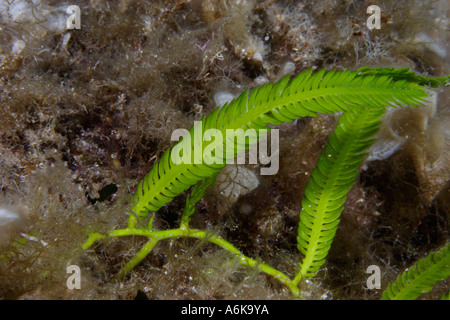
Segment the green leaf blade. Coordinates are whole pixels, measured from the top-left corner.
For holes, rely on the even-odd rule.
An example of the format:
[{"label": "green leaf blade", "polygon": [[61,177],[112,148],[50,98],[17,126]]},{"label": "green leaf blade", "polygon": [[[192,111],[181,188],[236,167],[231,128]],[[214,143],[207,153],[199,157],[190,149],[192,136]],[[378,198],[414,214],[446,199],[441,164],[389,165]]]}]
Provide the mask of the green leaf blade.
[{"label": "green leaf blade", "polygon": [[[303,201],[298,230],[298,248],[305,256],[300,265],[300,271],[301,277],[313,277],[324,263],[329,251],[339,223],[339,218],[349,191],[353,186],[357,174],[357,170],[365,156],[364,152],[372,142],[369,138],[375,133],[381,117],[384,113],[384,108],[373,109],[365,108],[358,113],[348,112],[341,115],[335,131],[330,137],[311,176],[310,180],[305,190],[305,197]],[[354,161],[355,157],[359,160]]]},{"label": "green leaf blade", "polygon": [[415,300],[421,295],[430,291],[437,282],[447,279],[450,275],[450,242],[439,250],[430,254],[417,262],[410,268],[405,270],[396,280],[389,284],[383,293],[381,300]]}]

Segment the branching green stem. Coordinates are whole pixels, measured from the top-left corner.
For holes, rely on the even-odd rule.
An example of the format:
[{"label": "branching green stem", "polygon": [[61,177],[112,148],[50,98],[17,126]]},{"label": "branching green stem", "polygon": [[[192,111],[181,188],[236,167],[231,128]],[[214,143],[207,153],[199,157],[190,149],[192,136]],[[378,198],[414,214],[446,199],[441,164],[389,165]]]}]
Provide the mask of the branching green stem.
[{"label": "branching green stem", "polygon": [[219,236],[207,232],[202,230],[181,228],[164,230],[152,230],[136,228],[131,228],[118,229],[110,231],[107,235],[96,233],[92,233],[83,245],[83,249],[87,249],[93,245],[96,241],[101,239],[125,236],[143,236],[148,238],[147,242],[139,251],[122,269],[119,274],[119,278],[122,278],[147,256],[157,243],[162,240],[174,238],[185,237],[194,238],[207,241],[212,243],[239,257],[239,264],[247,267],[254,268],[275,278],[288,287],[294,296],[299,297],[300,295],[298,285],[298,281],[294,281],[282,272],[266,264],[244,255],[232,244]]}]

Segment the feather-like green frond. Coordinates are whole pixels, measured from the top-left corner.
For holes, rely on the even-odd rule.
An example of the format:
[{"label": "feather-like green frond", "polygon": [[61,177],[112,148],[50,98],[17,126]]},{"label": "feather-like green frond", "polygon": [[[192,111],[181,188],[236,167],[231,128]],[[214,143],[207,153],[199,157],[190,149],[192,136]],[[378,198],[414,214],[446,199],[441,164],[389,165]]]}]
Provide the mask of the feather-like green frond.
[{"label": "feather-like green frond", "polygon": [[420,260],[411,267],[398,276],[396,280],[388,285],[382,296],[381,300],[415,300],[421,295],[431,290],[435,283],[450,277],[450,241],[444,247],[437,251],[430,254],[426,257]]},{"label": "feather-like green frond", "polygon": [[302,202],[298,232],[298,248],[305,256],[301,264],[301,277],[313,277],[323,264],[329,251],[339,223],[339,218],[344,206],[349,191],[353,186],[358,173],[358,169],[365,155],[364,151],[369,148],[373,140],[369,139],[378,131],[380,117],[384,114],[384,108],[360,108],[358,112],[347,112],[340,116],[334,133],[332,133],[312,172],[311,177],[305,190],[305,196]]},{"label": "feather-like green frond", "polygon": [[[237,153],[249,148],[249,143],[240,144],[235,143],[233,153],[226,154],[227,147],[217,148],[214,153],[207,154],[203,152],[214,141],[199,143],[207,129],[217,129],[225,138],[227,129],[241,129],[247,133],[247,129],[267,129],[267,124],[275,125],[305,116],[315,116],[319,113],[332,113],[359,109],[363,106],[378,108],[384,106],[399,106],[405,104],[413,106],[420,105],[427,94],[421,85],[403,78],[396,80],[391,73],[383,74],[369,74],[369,71],[328,71],[322,70],[315,73],[308,70],[291,79],[287,77],[275,84],[267,84],[259,88],[255,88],[251,93],[247,90],[229,104],[214,110],[206,119],[202,118],[200,134],[195,137],[194,127],[189,131],[192,139],[184,138],[171,149],[167,150],[139,185],[133,199],[132,212],[142,218],[146,217],[149,211],[156,211],[192,185],[221,170],[229,160],[233,159]],[[194,160],[194,147],[200,148],[203,155],[197,162],[185,163],[175,163],[172,156],[175,150],[179,151],[183,147],[191,152],[182,153],[185,158]],[[258,132],[254,138],[259,139]]]},{"label": "feather-like green frond", "polygon": [[424,85],[435,88],[442,86],[448,86],[450,83],[450,75],[445,76],[437,78],[431,78],[418,75],[411,71],[407,68],[398,69],[390,68],[375,68],[363,67],[357,70],[360,74],[367,75],[384,75],[392,77],[396,81],[401,79],[416,83],[422,85]]}]

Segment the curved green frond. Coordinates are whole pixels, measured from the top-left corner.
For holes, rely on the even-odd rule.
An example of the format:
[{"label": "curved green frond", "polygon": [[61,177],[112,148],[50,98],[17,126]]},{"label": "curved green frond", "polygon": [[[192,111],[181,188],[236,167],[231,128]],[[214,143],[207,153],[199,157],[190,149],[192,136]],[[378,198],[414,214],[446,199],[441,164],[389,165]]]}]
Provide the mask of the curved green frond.
[{"label": "curved green frond", "polygon": [[381,299],[384,300],[415,300],[422,294],[430,291],[435,283],[450,277],[450,241],[444,247],[437,251],[430,254],[426,257],[420,260],[410,268],[405,270],[394,282],[390,283],[384,292]]},{"label": "curved green frond", "polygon": [[349,191],[353,186],[358,173],[358,169],[365,156],[364,151],[369,148],[373,140],[369,140],[377,131],[380,117],[384,114],[384,108],[362,108],[357,112],[347,112],[340,116],[334,133],[332,133],[312,172],[311,177],[305,190],[305,196],[303,200],[298,229],[298,248],[305,256],[300,266],[301,277],[313,277],[323,264],[329,251],[339,223],[339,218]]},{"label": "curved green frond", "polygon": [[[305,116],[315,116],[319,113],[331,113],[354,110],[365,106],[375,108],[386,106],[399,106],[404,104],[419,106],[427,94],[422,86],[406,79],[395,80],[391,74],[367,74],[357,71],[319,71],[315,73],[309,69],[290,80],[287,76],[275,84],[267,84],[259,88],[255,88],[251,93],[247,90],[229,104],[215,110],[205,119],[198,123],[197,135],[193,126],[189,132],[191,137],[185,137],[172,148],[167,150],[139,185],[135,194],[132,212],[145,219],[149,211],[155,211],[197,182],[221,170],[229,160],[233,159],[237,153],[249,148],[249,143],[235,143],[231,146],[222,145],[209,154],[204,152],[215,141],[201,141],[208,129],[216,130],[218,136],[226,137],[227,130],[243,130],[245,135],[249,129],[267,129],[268,124],[275,125]],[[173,160],[173,156],[190,160],[180,163]],[[252,138],[259,139],[258,131]],[[200,150],[200,157],[195,153]],[[184,154],[179,150],[185,150]]]},{"label": "curved green frond", "polygon": [[450,83],[450,75],[445,76],[437,78],[431,78],[418,75],[411,71],[407,68],[396,69],[392,68],[375,68],[363,67],[357,70],[360,74],[369,75],[386,75],[391,77],[395,80],[406,80],[410,82],[414,82],[421,85],[424,85],[435,88],[442,86],[448,86]]}]

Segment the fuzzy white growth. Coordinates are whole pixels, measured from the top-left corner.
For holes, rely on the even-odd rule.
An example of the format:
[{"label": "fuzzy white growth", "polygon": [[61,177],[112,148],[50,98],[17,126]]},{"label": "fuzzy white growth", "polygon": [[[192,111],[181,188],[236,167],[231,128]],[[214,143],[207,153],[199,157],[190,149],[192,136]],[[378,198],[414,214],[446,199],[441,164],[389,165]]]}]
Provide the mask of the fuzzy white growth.
[{"label": "fuzzy white growth", "polygon": [[67,6],[54,7],[45,5],[38,0],[18,0],[12,1],[4,0],[0,0],[0,15],[3,22],[7,24],[14,25],[20,24],[21,25],[29,24],[34,25],[38,24],[45,30],[56,33],[63,33],[66,29],[66,22],[67,18],[66,11]]},{"label": "fuzzy white growth", "polygon": [[282,75],[283,76],[290,75],[294,73],[296,69],[296,66],[294,62],[288,61],[288,63],[287,61],[283,67],[281,76]]},{"label": "fuzzy white growth", "polygon": [[266,76],[261,75],[259,76],[257,76],[254,80],[254,84],[257,86],[261,86],[270,82],[269,81]]},{"label": "fuzzy white growth", "polygon": [[18,214],[5,208],[1,208],[0,206],[0,228],[8,225],[19,220],[20,218]]},{"label": "fuzzy white growth", "polygon": [[263,61],[263,57],[261,53],[257,51],[256,51],[253,56],[253,60],[260,62],[262,62]]},{"label": "fuzzy white growth", "polygon": [[439,56],[440,58],[445,59],[447,55],[447,52],[445,47],[440,44],[427,34],[422,32],[422,33],[417,34],[417,35],[413,41],[414,43],[418,44],[422,44],[429,50],[433,52]]},{"label": "fuzzy white growth", "polygon": [[235,99],[235,95],[232,94],[232,93],[224,91],[220,91],[214,94],[214,101],[217,107],[222,107],[227,103],[229,103]]},{"label": "fuzzy white growth", "polygon": [[16,39],[13,44],[11,51],[11,53],[13,56],[17,56],[22,52],[25,47],[25,42],[22,40]]},{"label": "fuzzy white growth", "polygon": [[8,206],[0,206],[0,245],[9,240],[14,233],[23,223],[23,216],[21,212],[8,208]]}]

